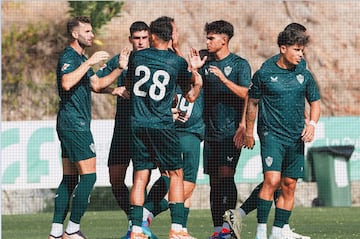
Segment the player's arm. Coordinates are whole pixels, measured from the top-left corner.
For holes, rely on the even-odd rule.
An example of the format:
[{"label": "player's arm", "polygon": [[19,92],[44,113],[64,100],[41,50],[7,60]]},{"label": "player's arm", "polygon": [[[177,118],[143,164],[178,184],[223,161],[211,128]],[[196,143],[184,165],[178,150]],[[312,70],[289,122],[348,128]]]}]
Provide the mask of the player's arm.
[{"label": "player's arm", "polygon": [[306,122],[305,127],[302,133],[302,140],[305,142],[311,142],[314,138],[315,132],[315,128],[318,121],[320,117],[320,100],[315,100],[317,101],[310,102],[310,113],[309,120],[308,122],[304,121]]},{"label": "player's arm", "polygon": [[100,93],[110,94],[115,96],[119,96],[125,99],[129,99],[130,98],[130,94],[128,90],[127,90],[125,86],[123,86],[115,87],[109,86],[103,89],[102,89]]},{"label": "player's arm", "polygon": [[248,102],[247,107],[245,119],[246,123],[246,129],[245,134],[244,147],[251,149],[253,149],[254,145],[255,145],[254,132],[254,128],[256,116],[257,114],[259,99],[252,98],[248,98]]},{"label": "player's arm", "polygon": [[210,66],[209,69],[210,73],[212,73],[217,76],[220,81],[235,94],[240,97],[244,99],[246,98],[248,91],[248,87],[245,87],[237,84],[228,79],[218,67],[214,66]]},{"label": "player's arm", "polygon": [[173,49],[176,54],[177,55],[184,58],[185,59],[183,54],[182,53],[180,49],[178,38],[179,38],[178,33],[177,31],[173,31],[171,43],[171,48]]},{"label": "player's arm", "polygon": [[128,61],[130,53],[130,48],[126,47],[121,50],[121,51],[119,59],[119,64],[118,68],[115,68],[110,74],[100,78],[96,75],[92,76],[91,79],[91,86],[93,91],[96,92],[100,93],[103,89],[109,86],[120,76],[121,72],[125,69],[127,69]]},{"label": "player's arm", "polygon": [[94,53],[91,57],[79,66],[78,68],[71,72],[63,75],[61,81],[62,88],[66,91],[68,91],[79,82],[82,78],[92,66],[100,62],[101,61],[107,60],[109,58],[109,54],[107,52],[103,51],[99,51]]},{"label": "player's arm", "polygon": [[248,96],[247,96],[244,101],[244,109],[243,109],[241,121],[239,122],[239,126],[233,138],[233,142],[234,142],[236,148],[241,148],[245,145],[244,144],[246,129],[246,113],[248,101]]},{"label": "player's arm", "polygon": [[201,76],[198,72],[199,69],[204,65],[206,60],[207,60],[207,56],[204,56],[201,60],[199,52],[194,48],[190,48],[190,51],[188,55],[189,59],[189,68],[192,73],[191,79],[191,83],[190,88],[186,90],[182,89],[182,90],[187,93],[183,95],[187,100],[188,102],[193,103],[199,95],[201,91],[201,89],[203,85],[203,81]]},{"label": "player's arm", "polygon": [[200,94],[203,83],[201,75],[196,71],[194,69],[192,72],[192,79],[191,77],[192,82],[190,86],[190,88],[185,95],[185,97],[188,102],[193,103],[197,98]]}]

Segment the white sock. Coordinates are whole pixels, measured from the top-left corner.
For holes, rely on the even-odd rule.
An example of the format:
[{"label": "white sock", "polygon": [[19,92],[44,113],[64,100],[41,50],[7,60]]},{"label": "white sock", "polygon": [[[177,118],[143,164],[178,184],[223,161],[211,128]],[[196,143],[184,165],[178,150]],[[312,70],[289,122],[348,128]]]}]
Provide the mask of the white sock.
[{"label": "white sock", "polygon": [[58,237],[62,236],[63,232],[63,224],[57,223],[52,223],[51,232],[50,230],[50,235],[55,236],[53,237]]},{"label": "white sock", "polygon": [[150,213],[151,213],[149,210],[144,207],[143,208],[143,216],[142,221],[147,221],[147,217],[148,218]]},{"label": "white sock", "polygon": [[80,229],[80,224],[75,223],[71,221],[69,221],[67,226],[66,231],[69,234],[71,234],[79,231]]},{"label": "white sock", "polygon": [[289,224],[284,224],[283,229],[287,230],[291,230]]},{"label": "white sock", "polygon": [[245,211],[241,208],[236,209],[239,211],[242,218],[245,218],[247,215]]},{"label": "white sock", "polygon": [[173,223],[171,225],[171,230],[175,231],[176,232],[180,232],[182,229],[182,225],[181,224]]},{"label": "white sock", "polygon": [[282,233],[282,228],[274,226],[272,228],[272,233],[270,234],[275,235],[281,235]]},{"label": "white sock", "polygon": [[258,234],[266,235],[267,233],[267,224],[265,223],[258,223],[257,228],[257,234],[260,233]]},{"label": "white sock", "polygon": [[132,227],[132,232],[138,233],[142,233],[143,232],[142,227],[134,225]]}]

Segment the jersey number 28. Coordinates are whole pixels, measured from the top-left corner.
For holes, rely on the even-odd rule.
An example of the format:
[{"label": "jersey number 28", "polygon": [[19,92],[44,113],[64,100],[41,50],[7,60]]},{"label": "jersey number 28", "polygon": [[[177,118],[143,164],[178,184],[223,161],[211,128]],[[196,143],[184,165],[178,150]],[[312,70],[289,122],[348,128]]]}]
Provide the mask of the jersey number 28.
[{"label": "jersey number 28", "polygon": [[[149,92],[148,92],[150,97],[154,100],[159,101],[163,99],[165,95],[166,91],[166,86],[169,82],[170,78],[170,76],[166,71],[162,70],[158,70],[156,71],[155,71],[152,77],[152,82],[154,83],[150,85]],[[136,96],[145,97],[148,93],[140,89],[142,85],[143,85],[150,80],[151,76],[151,72],[149,68],[143,65],[141,65],[136,68],[135,72],[135,76],[141,76],[142,71],[143,73],[143,77],[138,81],[134,84],[134,86],[133,91]],[[162,82],[158,79],[163,79],[163,81]]]}]

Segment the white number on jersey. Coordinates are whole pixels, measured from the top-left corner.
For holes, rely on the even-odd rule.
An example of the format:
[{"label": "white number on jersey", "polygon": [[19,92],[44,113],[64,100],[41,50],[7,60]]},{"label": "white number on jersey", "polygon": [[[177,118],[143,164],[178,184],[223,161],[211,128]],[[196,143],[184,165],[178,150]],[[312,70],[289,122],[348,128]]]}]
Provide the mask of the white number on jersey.
[{"label": "white number on jersey", "polygon": [[187,112],[185,113],[190,116],[192,112],[194,103],[191,103],[186,100],[187,99],[183,97],[182,94],[176,94],[178,95],[178,99],[181,99],[178,102],[177,108],[181,111],[183,112]]},{"label": "white number on jersey", "polygon": [[[150,87],[148,92],[151,99],[158,101],[162,100],[164,98],[166,91],[166,85],[168,85],[170,79],[170,75],[165,71],[161,70],[157,70],[153,75],[152,77],[152,81],[153,83]],[[135,72],[135,76],[140,76],[143,71],[144,75],[139,81],[137,81],[134,85],[133,91],[136,96],[144,97],[147,96],[147,92],[140,90],[141,86],[151,79],[151,73],[149,68],[145,66],[141,65],[136,68]],[[158,79],[162,78],[163,80],[162,82]]]}]

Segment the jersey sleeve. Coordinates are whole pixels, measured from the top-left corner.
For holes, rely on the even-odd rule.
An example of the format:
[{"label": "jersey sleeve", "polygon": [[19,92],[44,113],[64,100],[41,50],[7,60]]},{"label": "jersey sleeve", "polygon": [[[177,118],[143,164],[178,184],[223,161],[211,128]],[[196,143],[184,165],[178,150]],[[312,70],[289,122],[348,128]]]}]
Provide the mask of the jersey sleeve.
[{"label": "jersey sleeve", "polygon": [[240,69],[239,76],[239,80],[238,84],[241,86],[245,87],[249,87],[251,82],[251,68],[248,62],[244,60],[239,64],[239,71]]},{"label": "jersey sleeve", "polygon": [[309,103],[316,101],[320,99],[320,93],[317,84],[315,80],[310,72],[308,72],[307,75],[308,79],[306,87],[306,98]]},{"label": "jersey sleeve", "polygon": [[59,62],[60,68],[60,75],[61,77],[66,74],[70,73],[76,70],[80,65],[79,61],[75,60],[77,59],[73,57],[69,54],[65,54],[60,58]]},{"label": "jersey sleeve", "polygon": [[252,79],[252,81],[248,92],[249,98],[251,98],[260,99],[261,95],[261,75],[259,71],[255,73]]}]

